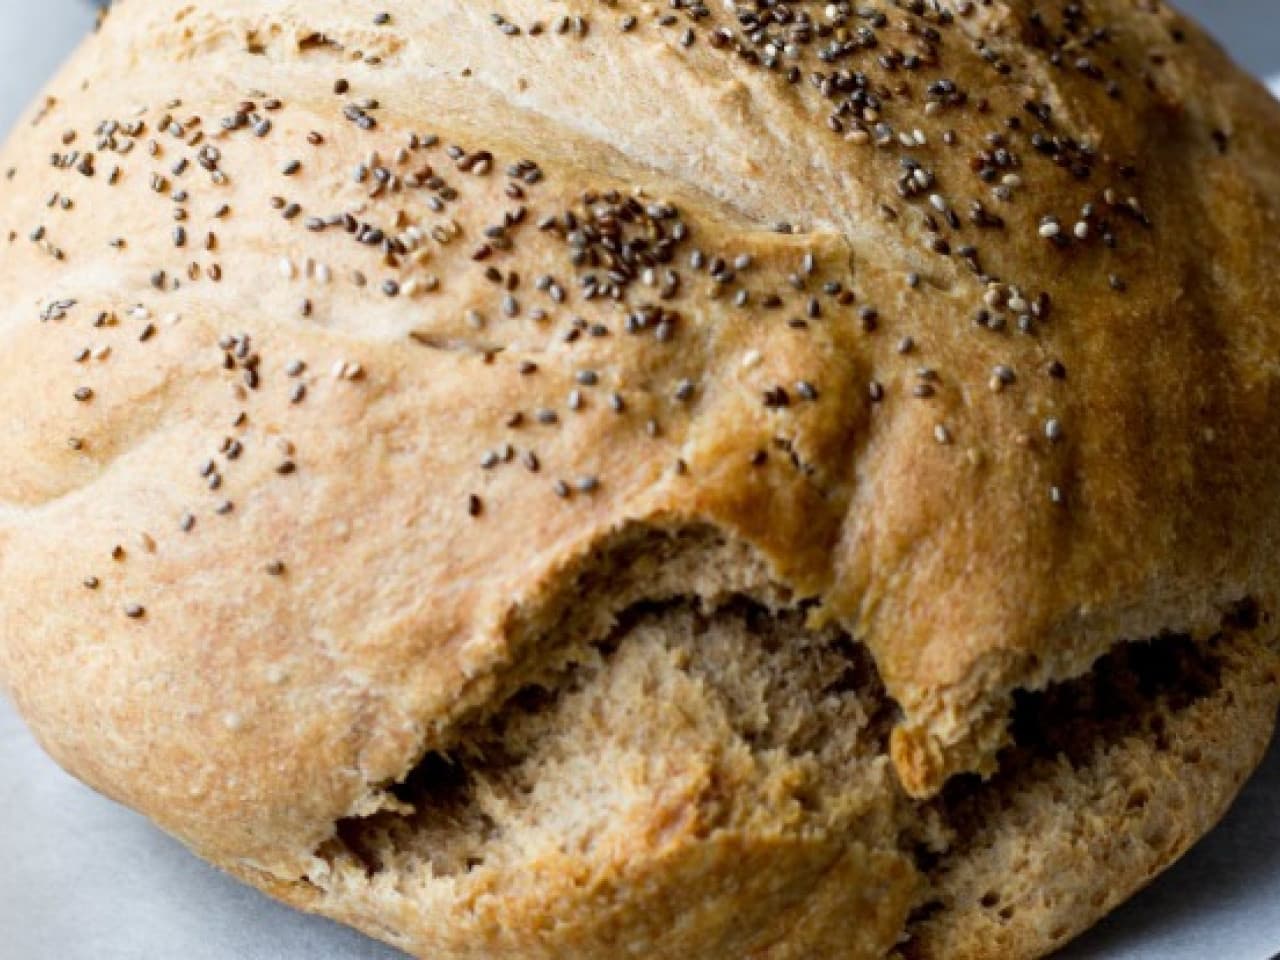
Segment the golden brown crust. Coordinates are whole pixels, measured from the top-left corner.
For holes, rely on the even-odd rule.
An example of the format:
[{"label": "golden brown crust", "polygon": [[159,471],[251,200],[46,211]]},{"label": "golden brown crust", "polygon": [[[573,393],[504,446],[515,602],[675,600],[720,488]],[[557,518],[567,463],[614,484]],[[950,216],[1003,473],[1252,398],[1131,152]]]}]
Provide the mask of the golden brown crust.
[{"label": "golden brown crust", "polygon": [[[23,121],[0,159],[0,409],[7,411],[0,488],[0,674],[51,754],[88,783],[145,812],[209,859],[275,892],[421,951],[428,907],[352,890],[323,897],[305,882],[340,822],[396,808],[387,789],[568,654],[607,635],[617,612],[641,602],[749,595],[777,610],[802,604],[813,628],[834,623],[866,645],[900,718],[886,747],[894,772],[840,851],[783,830],[775,848],[735,848],[732,833],[643,862],[609,894],[650,954],[687,948],[665,924],[674,878],[719,892],[733,866],[777,859],[805,896],[787,921],[767,919],[762,876],[724,896],[755,923],[741,949],[777,958],[840,938],[852,915],[867,938],[849,956],[888,950],[915,896],[913,875],[877,816],[904,822],[956,774],[995,772],[1015,691],[1078,676],[1120,639],[1215,631],[1225,606],[1249,595],[1270,610],[1275,591],[1280,286],[1270,279],[1280,192],[1280,110],[1194,27],[1158,2],[992,2],[819,9],[662,7],[514,0],[396,5],[386,20],[345,3],[122,3]],[[627,545],[700,532],[686,577],[666,580]],[[894,892],[875,908],[822,899],[872,876]],[[501,956],[539,956],[536,936],[516,924]],[[1270,727],[1260,709],[1246,742]],[[1206,786],[1216,804],[1235,786]]]}]

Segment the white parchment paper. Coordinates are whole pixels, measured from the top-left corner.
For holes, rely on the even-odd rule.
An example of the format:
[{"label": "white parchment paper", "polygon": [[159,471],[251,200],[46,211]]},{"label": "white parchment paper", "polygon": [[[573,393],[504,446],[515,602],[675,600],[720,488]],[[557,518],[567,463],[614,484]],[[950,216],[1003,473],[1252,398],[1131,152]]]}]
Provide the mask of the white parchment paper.
[{"label": "white parchment paper", "polygon": [[[298,914],[234,882],[197,860],[138,816],[103,799],[65,775],[41,753],[8,704],[0,698],[0,960],[394,960],[401,955],[329,922]],[[1155,884],[1059,956],[1061,960],[1268,960],[1280,951],[1280,748],[1276,748],[1222,825]],[[91,21],[88,5],[75,0],[0,0],[0,131],[5,128]],[[1280,7],[1275,0],[1188,0],[1187,5],[1233,40],[1234,47],[1256,66],[1264,65],[1271,45],[1278,51],[1269,65],[1280,68]],[[1259,39],[1260,30],[1275,35],[1270,44]]]}]

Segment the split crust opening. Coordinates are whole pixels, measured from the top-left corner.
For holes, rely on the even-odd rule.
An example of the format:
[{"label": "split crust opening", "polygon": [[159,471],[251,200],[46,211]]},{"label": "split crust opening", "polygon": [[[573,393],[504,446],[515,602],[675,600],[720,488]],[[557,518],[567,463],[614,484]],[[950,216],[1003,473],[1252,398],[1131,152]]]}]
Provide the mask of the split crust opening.
[{"label": "split crust opening", "polygon": [[[644,870],[643,859],[732,836],[749,845],[787,838],[812,845],[829,866],[854,849],[902,859],[915,879],[911,905],[885,949],[906,960],[927,960],[963,941],[957,922],[1012,950],[1031,926],[1042,940],[1063,942],[1175,859],[1196,838],[1178,824],[1215,819],[1240,782],[1220,783],[1219,770],[1207,770],[1207,800],[1193,797],[1199,769],[1219,763],[1207,753],[1224,710],[1247,706],[1260,662],[1273,662],[1260,637],[1264,613],[1247,600],[1226,615],[1220,632],[1201,638],[1171,635],[1117,646],[1082,677],[1016,696],[1009,745],[993,778],[956,777],[934,801],[911,801],[898,786],[888,756],[889,734],[900,717],[865,646],[839,629],[806,626],[806,604],[767,584],[758,563],[709,530],[630,535],[606,555],[593,557],[566,589],[566,601],[538,623],[555,655],[525,672],[521,683],[453,731],[448,746],[426,754],[374,815],[343,820],[319,854],[325,876],[311,882],[332,890],[382,889],[420,904],[477,904],[499,890],[505,903],[539,903],[566,874],[581,891]],[[1096,844],[1088,818],[1109,815],[1117,843],[1097,853],[1097,877],[1054,878],[1056,846]],[[729,923],[697,944],[710,955],[772,957],[767,943]],[[807,879],[779,880],[778,911],[792,910],[820,885],[820,871]],[[655,911],[662,912],[671,891],[653,890]],[[1141,862],[1140,883],[1123,884],[1134,863]],[[1217,803],[1210,812],[1183,809],[1196,803]],[[1174,789],[1161,774],[1185,779]]]}]

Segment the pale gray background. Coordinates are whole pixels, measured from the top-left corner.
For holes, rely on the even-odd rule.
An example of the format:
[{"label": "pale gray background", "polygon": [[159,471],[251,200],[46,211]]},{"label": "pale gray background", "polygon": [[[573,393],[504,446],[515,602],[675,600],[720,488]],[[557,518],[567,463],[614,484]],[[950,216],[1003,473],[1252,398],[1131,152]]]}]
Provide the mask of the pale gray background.
[{"label": "pale gray background", "polygon": [[[141,819],[86,790],[46,760],[4,702],[0,702],[0,960],[393,960],[400,955],[327,922],[299,915],[239,886],[198,861]],[[1280,948],[1280,752],[1277,747],[1222,826],[1149,889],[1060,956],[1061,960],[1266,960]],[[0,0],[0,130],[5,129],[93,19],[88,4],[69,0]],[[1248,65],[1260,72],[1280,71],[1280,0],[1185,0],[1183,7],[1206,19]]]}]

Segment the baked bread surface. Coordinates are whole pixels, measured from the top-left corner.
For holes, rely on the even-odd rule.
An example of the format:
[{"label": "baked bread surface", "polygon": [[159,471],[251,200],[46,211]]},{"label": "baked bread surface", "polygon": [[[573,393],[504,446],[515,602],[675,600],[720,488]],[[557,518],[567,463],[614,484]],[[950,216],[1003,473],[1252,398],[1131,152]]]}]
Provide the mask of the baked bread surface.
[{"label": "baked bread surface", "polygon": [[[0,451],[0,674],[29,723],[58,762],[250,883],[430,957],[1033,957],[1088,926],[1208,830],[1260,756],[1274,721],[1280,283],[1275,278],[1280,108],[1190,23],[1157,1],[778,4],[226,2],[150,3],[120,3],[22,121],[0,157]],[[1082,743],[1018,732],[1031,697],[1077,701]]]}]

